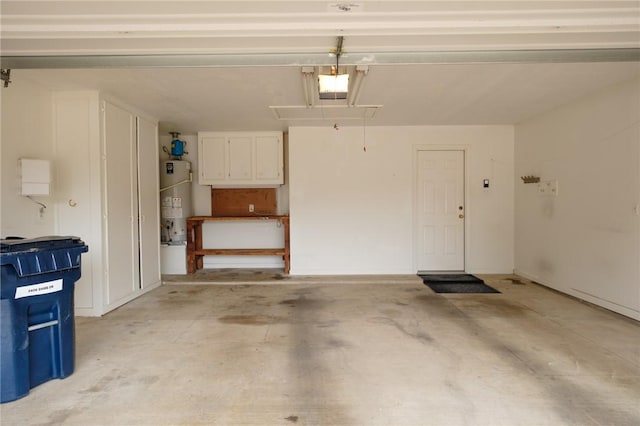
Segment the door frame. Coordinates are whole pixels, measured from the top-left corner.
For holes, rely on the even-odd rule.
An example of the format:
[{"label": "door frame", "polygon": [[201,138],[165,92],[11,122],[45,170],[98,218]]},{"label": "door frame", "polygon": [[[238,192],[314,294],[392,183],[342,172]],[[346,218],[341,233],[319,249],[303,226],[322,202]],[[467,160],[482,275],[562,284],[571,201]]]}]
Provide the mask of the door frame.
[{"label": "door frame", "polygon": [[467,267],[469,258],[470,236],[471,212],[472,211],[468,188],[469,188],[469,172],[468,168],[469,160],[469,145],[463,144],[454,144],[450,145],[415,145],[413,152],[413,206],[412,210],[413,220],[412,228],[413,250],[413,270],[419,273],[418,266],[418,249],[419,245],[418,238],[418,192],[419,188],[418,181],[418,156],[420,151],[462,151],[463,156],[464,208],[465,215],[464,220],[464,236],[463,265],[463,271],[467,271]]}]

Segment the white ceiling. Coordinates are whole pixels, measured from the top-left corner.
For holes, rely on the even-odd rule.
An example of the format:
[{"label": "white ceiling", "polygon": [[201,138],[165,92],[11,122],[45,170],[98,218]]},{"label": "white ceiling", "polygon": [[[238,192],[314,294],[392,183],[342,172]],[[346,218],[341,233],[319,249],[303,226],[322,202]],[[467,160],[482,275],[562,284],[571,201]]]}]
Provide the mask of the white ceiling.
[{"label": "white ceiling", "polygon": [[[190,134],[199,130],[284,129],[291,125],[362,124],[358,114],[335,114],[332,101],[316,102],[317,108],[311,111],[314,120],[278,121],[269,106],[304,106],[301,66],[334,64],[337,35],[345,37],[341,64],[369,64],[369,69],[358,105],[384,105],[366,125],[485,124],[513,124],[594,91],[640,75],[640,1],[407,1],[363,2],[300,1],[60,1],[2,0],[1,35],[2,68],[12,67],[12,81],[29,78],[53,89],[100,89],[160,119],[162,131],[175,130]],[[614,56],[603,60],[603,52],[622,52],[623,62]],[[532,60],[531,52],[542,53]]]},{"label": "white ceiling", "polygon": [[[591,64],[510,64],[374,66],[370,68],[360,99],[361,104],[380,104],[384,107],[366,125],[374,125],[513,124],[610,84],[640,75],[640,65],[627,63],[595,63]],[[285,129],[290,125],[331,125],[336,121],[343,125],[360,125],[363,121],[334,119],[329,111],[325,115],[329,120],[305,121],[277,121],[268,107],[275,105],[304,105],[300,67],[245,67],[240,68],[124,69],[111,70],[17,70],[12,77],[15,81],[23,75],[55,89],[73,89],[98,88],[129,104],[134,105],[160,120],[163,131],[174,130],[189,134],[202,130],[232,130]],[[324,105],[331,105],[334,101],[325,101]],[[321,109],[316,116],[323,118]]]}]

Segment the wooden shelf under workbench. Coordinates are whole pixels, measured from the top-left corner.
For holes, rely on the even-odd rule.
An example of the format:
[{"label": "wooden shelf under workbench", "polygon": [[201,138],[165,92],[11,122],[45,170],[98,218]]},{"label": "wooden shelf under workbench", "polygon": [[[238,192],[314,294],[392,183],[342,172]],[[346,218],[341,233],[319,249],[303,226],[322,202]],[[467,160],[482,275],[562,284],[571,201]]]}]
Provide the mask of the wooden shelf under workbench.
[{"label": "wooden shelf under workbench", "polygon": [[[187,229],[187,248],[186,252],[187,262],[187,273],[194,273],[199,269],[203,269],[203,257],[209,255],[273,255],[282,256],[284,263],[284,272],[289,274],[290,266],[289,216],[283,215],[275,215],[273,216],[237,216],[229,217],[207,216],[200,216],[190,217],[186,219]],[[273,220],[281,222],[284,233],[284,247],[280,248],[254,249],[208,249],[202,247],[202,227],[203,223],[211,221],[257,221]]]}]

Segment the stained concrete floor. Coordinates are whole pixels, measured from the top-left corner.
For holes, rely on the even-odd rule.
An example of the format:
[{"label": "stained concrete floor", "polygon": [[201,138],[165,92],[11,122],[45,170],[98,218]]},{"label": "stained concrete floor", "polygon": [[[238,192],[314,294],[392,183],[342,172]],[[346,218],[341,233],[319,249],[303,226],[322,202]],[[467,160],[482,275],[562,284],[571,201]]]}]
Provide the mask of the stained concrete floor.
[{"label": "stained concrete floor", "polygon": [[640,323],[511,276],[483,277],[502,294],[456,295],[435,294],[415,277],[284,277],[280,274],[203,272],[197,277],[209,284],[188,284],[193,279],[167,277],[163,286],[101,318],[76,318],[76,371],[65,380],[52,380],[35,388],[24,399],[0,405],[1,425],[239,425],[640,425]]}]

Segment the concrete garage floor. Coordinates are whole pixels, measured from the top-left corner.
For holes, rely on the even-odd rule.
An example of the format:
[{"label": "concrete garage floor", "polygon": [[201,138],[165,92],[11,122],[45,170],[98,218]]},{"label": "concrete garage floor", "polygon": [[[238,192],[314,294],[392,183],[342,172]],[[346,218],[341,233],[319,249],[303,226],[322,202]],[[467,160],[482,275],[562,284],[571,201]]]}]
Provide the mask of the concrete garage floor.
[{"label": "concrete garage floor", "polygon": [[279,425],[640,425],[640,323],[511,276],[483,277],[503,294],[436,295],[416,277],[289,278],[267,273],[238,274],[234,276],[205,272],[196,277],[227,285],[184,284],[191,279],[166,277],[175,283],[165,285],[101,318],[77,318],[76,372],[65,380],[53,380],[33,389],[26,398],[0,406],[2,425],[156,425],[181,424],[234,425],[238,424]]}]

